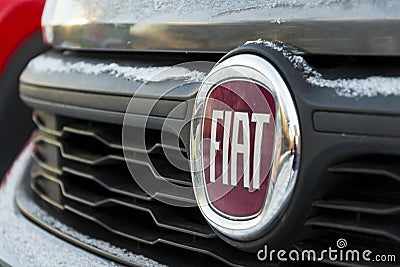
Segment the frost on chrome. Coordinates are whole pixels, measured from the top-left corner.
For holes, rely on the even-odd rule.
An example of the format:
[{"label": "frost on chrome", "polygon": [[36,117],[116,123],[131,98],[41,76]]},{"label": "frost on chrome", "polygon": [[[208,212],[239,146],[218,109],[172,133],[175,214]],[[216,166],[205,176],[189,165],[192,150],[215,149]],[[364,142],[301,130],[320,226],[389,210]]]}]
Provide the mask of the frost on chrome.
[{"label": "frost on chrome", "polygon": [[[120,265],[101,258],[76,247],[60,239],[53,236],[44,230],[35,225],[20,214],[15,205],[14,200],[15,193],[18,183],[23,175],[31,153],[33,145],[29,145],[14,164],[8,175],[6,182],[0,189],[0,259],[4,260],[12,266],[39,266],[43,267],[64,266],[95,266],[99,267],[112,266],[120,266]],[[104,241],[98,240],[85,235],[67,226],[49,215],[21,194],[22,204],[37,216],[43,221],[61,232],[89,245],[97,248],[124,260],[140,266],[165,266],[156,262],[141,255],[137,255],[121,248],[116,247]]]},{"label": "frost on chrome", "polygon": [[63,59],[44,56],[40,56],[30,61],[28,66],[31,71],[35,73],[63,73],[61,74],[77,73],[89,75],[99,75],[103,74],[125,79],[130,81],[147,82],[158,82],[168,80],[183,80],[187,82],[201,82],[207,74],[196,70],[190,70],[183,67],[141,67],[122,66],[116,63],[112,63],[108,64],[100,63],[95,64],[82,61],[72,63]]},{"label": "frost on chrome", "polygon": [[278,42],[272,42],[259,39],[259,40],[246,42],[245,44],[262,44],[277,51],[282,52],[283,56],[291,62],[295,68],[300,70],[303,72],[307,82],[314,86],[329,88],[335,89],[336,93],[340,96],[352,98],[357,97],[372,97],[380,95],[387,96],[400,96],[400,77],[389,77],[373,76],[362,79],[327,79],[323,77],[323,75],[312,68],[301,55],[302,53],[290,47]]},{"label": "frost on chrome", "polygon": [[[399,1],[393,0],[278,0],[237,0],[233,1],[219,0],[139,0],[99,0],[95,1],[57,1],[56,7],[47,3],[43,19],[44,25],[57,25],[69,23],[82,23],[82,18],[86,18],[93,22],[101,23],[108,22],[117,24],[130,23],[148,24],[150,22],[172,22],[177,23],[185,21],[195,22],[232,21],[241,21],[244,17],[256,20],[280,18],[285,19],[295,19],[301,17],[326,18],[335,14],[342,15],[346,12],[348,17],[357,16],[361,13],[366,15],[375,14],[385,14],[385,17],[397,17],[397,7]],[[46,1],[50,3],[56,1]]]}]

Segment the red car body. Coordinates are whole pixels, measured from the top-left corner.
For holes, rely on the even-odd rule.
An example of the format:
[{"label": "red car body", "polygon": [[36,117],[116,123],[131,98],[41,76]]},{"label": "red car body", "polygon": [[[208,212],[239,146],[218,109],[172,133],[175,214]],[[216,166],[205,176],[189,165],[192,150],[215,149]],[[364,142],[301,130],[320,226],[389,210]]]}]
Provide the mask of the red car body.
[{"label": "red car body", "polygon": [[0,76],[1,76],[7,63],[20,44],[29,37],[40,30],[41,15],[44,7],[45,0],[0,0],[0,36],[2,36],[0,59]]},{"label": "red car body", "polygon": [[41,37],[41,15],[45,4],[45,0],[0,0],[0,34],[1,38],[0,47],[0,127],[8,130],[0,132],[0,146],[3,150],[0,154],[0,181],[21,147],[29,137],[29,134],[33,128],[30,118],[31,111],[25,107],[19,98],[18,87],[19,76],[29,60],[46,49]]}]

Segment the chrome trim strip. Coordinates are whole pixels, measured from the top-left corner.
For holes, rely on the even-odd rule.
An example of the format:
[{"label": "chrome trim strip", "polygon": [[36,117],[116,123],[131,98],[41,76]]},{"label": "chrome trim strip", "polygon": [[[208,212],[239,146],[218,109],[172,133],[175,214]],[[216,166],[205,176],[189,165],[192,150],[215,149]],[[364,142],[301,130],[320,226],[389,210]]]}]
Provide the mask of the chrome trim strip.
[{"label": "chrome trim strip", "polygon": [[281,1],[287,4],[275,6],[268,1],[255,0],[259,5],[249,7],[247,1],[236,1],[230,5],[217,1],[187,1],[183,2],[171,1],[155,1],[162,6],[158,7],[151,1],[113,1],[99,0],[94,4],[89,1],[60,1],[48,0],[42,20],[44,38],[56,48],[61,49],[84,50],[146,51],[203,52],[227,52],[249,40],[262,39],[287,43],[311,54],[376,55],[400,55],[400,36],[398,32],[400,25],[400,2],[386,1],[334,1],[325,7],[324,1]]}]

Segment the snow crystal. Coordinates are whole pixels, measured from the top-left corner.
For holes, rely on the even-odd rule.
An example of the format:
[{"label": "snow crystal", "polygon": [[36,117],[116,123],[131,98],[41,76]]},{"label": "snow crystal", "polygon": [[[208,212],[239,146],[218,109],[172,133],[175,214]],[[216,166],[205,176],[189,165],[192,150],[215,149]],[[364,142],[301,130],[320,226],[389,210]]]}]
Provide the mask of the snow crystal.
[{"label": "snow crystal", "polygon": [[30,70],[36,73],[62,73],[66,74],[71,73],[79,73],[89,75],[100,75],[102,74],[111,75],[117,78],[121,78],[132,81],[145,82],[151,81],[152,82],[158,82],[168,80],[184,80],[187,82],[201,82],[207,74],[196,70],[192,70],[182,67],[140,67],[122,66],[116,63],[112,63],[108,64],[100,63],[95,64],[81,61],[79,62],[70,62],[63,59],[46,56],[40,56],[30,61],[28,66]]},{"label": "snow crystal", "polygon": [[279,25],[285,22],[285,21],[279,18],[275,19],[270,22],[273,24],[279,24]]},{"label": "snow crystal", "polygon": [[[0,258],[6,261],[13,266],[39,266],[43,267],[64,266],[96,266],[101,267],[112,266],[116,267],[120,265],[96,256],[53,236],[37,226],[22,216],[15,205],[14,200],[15,192],[21,178],[25,173],[33,146],[31,143],[19,157],[8,174],[7,179],[0,189]],[[112,245],[106,242],[89,237],[74,230],[49,215],[21,194],[21,198],[23,205],[31,210],[42,220],[61,232],[99,249],[140,266],[165,266],[156,262],[141,255],[137,255],[126,250]]]},{"label": "snow crystal", "polygon": [[335,88],[338,95],[348,97],[371,97],[379,95],[388,96],[400,96],[400,78],[396,77],[386,77],[373,76],[363,79],[342,79],[330,80],[321,78],[313,77],[308,77],[307,80],[310,83],[316,86],[331,88]]},{"label": "snow crystal", "polygon": [[353,78],[355,79],[330,79],[324,78],[322,74],[312,68],[301,55],[303,52],[296,50],[296,49],[278,42],[272,42],[259,39],[258,40],[246,42],[245,45],[250,44],[262,44],[266,46],[282,53],[284,57],[292,63],[295,68],[303,72],[304,76],[309,84],[320,87],[335,89],[336,93],[340,96],[351,98],[358,97],[372,97],[380,95],[387,96],[400,96],[400,77],[389,77],[373,76],[361,79]]}]

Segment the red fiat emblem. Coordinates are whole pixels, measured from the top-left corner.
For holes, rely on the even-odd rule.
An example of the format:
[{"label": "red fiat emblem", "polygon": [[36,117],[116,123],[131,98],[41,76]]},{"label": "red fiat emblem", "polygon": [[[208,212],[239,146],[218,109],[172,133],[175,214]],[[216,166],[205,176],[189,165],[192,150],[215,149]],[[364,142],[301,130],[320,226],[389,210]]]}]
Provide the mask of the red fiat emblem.
[{"label": "red fiat emblem", "polygon": [[198,206],[208,223],[217,231],[232,240],[247,241],[254,240],[266,234],[273,221],[283,215],[295,187],[300,161],[300,126],[295,106],[289,89],[279,71],[267,59],[251,54],[238,54],[227,58],[215,65],[200,86],[194,105],[191,133],[190,152],[193,188]]},{"label": "red fiat emblem", "polygon": [[241,80],[225,82],[215,87],[210,93],[205,104],[205,110],[202,136],[203,146],[202,153],[206,191],[209,203],[219,212],[233,217],[250,217],[256,215],[262,210],[268,189],[272,158],[274,153],[275,131],[275,119],[276,105],[274,97],[265,87],[250,81]]}]

